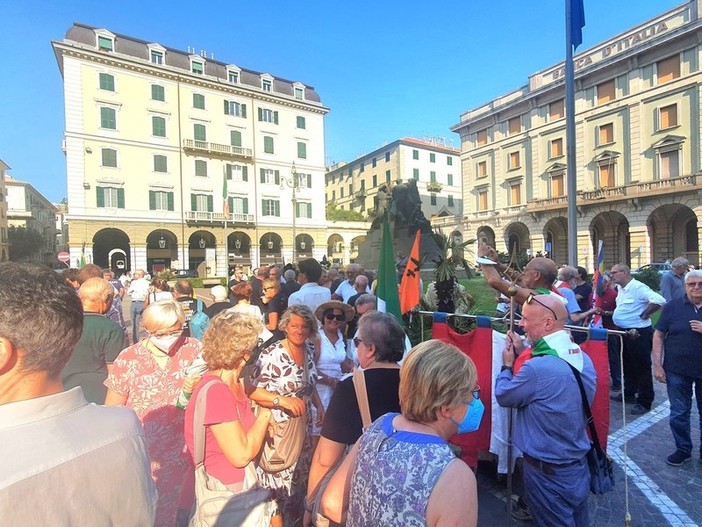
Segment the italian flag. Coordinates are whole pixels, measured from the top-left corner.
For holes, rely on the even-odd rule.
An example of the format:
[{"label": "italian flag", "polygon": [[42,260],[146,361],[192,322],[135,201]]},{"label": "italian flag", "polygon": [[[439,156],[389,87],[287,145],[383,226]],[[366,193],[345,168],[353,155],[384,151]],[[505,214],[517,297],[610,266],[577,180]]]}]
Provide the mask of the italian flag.
[{"label": "italian flag", "polygon": [[560,330],[538,340],[533,346],[531,356],[534,357],[546,355],[550,355],[558,357],[569,363],[581,373],[583,369],[583,357],[581,348],[573,342],[569,332],[564,330]]},{"label": "italian flag", "polygon": [[400,307],[397,278],[394,259],[392,239],[388,219],[383,222],[383,229],[381,243],[381,249],[378,267],[378,274],[376,296],[377,294],[377,310],[383,312],[392,314],[402,326],[403,322]]}]

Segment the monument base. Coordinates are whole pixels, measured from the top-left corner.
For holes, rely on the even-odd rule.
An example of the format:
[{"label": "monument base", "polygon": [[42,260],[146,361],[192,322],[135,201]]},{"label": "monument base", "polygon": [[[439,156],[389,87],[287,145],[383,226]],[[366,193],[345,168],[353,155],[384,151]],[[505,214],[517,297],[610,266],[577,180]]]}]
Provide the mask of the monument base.
[{"label": "monument base", "polygon": [[[364,241],[358,247],[358,256],[355,260],[355,262],[363,265],[366,270],[373,270],[378,269],[379,259],[381,251],[382,237],[382,229],[378,228],[372,228],[368,232]],[[395,228],[394,222],[391,222],[391,233],[393,233],[393,239],[391,240],[393,257],[396,257],[398,251],[403,253],[404,256],[409,256],[414,242],[416,231],[409,232],[406,227]],[[434,240],[431,234],[427,233],[422,233],[420,240],[420,259],[426,254],[425,262],[422,268],[434,268],[434,261],[444,256],[441,250]]]}]

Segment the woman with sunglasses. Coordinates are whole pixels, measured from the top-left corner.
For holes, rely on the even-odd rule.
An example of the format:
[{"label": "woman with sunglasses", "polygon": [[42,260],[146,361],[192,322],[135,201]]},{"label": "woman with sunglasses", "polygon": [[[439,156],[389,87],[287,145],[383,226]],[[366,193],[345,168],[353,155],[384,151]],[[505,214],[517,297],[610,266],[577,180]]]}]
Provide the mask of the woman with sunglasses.
[{"label": "woman with sunglasses", "polygon": [[418,345],[409,352],[402,367],[399,391],[402,413],[389,413],[376,420],[358,441],[332,478],[322,499],[322,512],[332,521],[352,527],[374,525],[411,527],[445,525],[476,526],[478,510],[476,478],[468,466],[454,455],[447,440],[454,435],[478,430],[484,409],[477,386],[477,372],[474,363],[456,347],[438,340],[429,340]]},{"label": "woman with sunglasses", "polygon": [[[266,348],[261,354],[257,362],[257,373],[252,380],[254,389],[249,397],[261,407],[272,409],[273,419],[277,422],[282,422],[294,417],[303,416],[307,419],[310,414],[309,404],[310,400],[317,410],[317,415],[320,422],[323,417],[324,411],[314,385],[317,374],[313,355],[314,350],[311,341],[317,335],[317,323],[311,310],[306,306],[300,304],[291,306],[284,312],[278,328],[285,333],[285,338]],[[288,468],[277,472],[266,472],[260,467],[256,468],[261,485],[272,490],[274,497],[274,509],[271,527],[283,527],[283,513],[290,515],[289,521],[293,523],[302,516],[302,504],[305,488],[293,488],[293,475],[298,472],[304,475],[309,464],[310,448],[303,448],[300,458]],[[297,475],[295,482],[301,482],[306,479]]]},{"label": "woman with sunglasses", "polygon": [[261,300],[263,304],[264,322],[265,328],[271,332],[276,341],[285,338],[285,335],[278,327],[282,314],[285,310],[286,304],[281,294],[281,285],[279,280],[275,278],[268,278],[262,281],[262,295]]},{"label": "woman with sunglasses", "polygon": [[[147,446],[151,460],[152,475],[158,491],[158,500],[155,525],[175,525],[177,513],[185,476],[192,467],[192,463],[185,451],[185,440],[183,432],[184,413],[176,407],[176,402],[185,380],[185,372],[201,352],[201,344],[197,339],[181,336],[185,316],[181,303],[174,300],[162,300],[151,304],[144,310],[141,321],[147,335],[135,344],[123,350],[112,365],[105,383],[107,390],[105,405],[123,405],[133,409],[143,424]],[[182,496],[181,507],[189,510],[193,489],[189,489]]]}]

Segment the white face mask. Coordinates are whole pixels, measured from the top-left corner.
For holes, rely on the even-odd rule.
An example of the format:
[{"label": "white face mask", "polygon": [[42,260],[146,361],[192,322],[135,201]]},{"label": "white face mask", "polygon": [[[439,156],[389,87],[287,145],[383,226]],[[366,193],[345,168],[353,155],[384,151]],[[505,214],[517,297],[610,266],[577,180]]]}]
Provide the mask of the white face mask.
[{"label": "white face mask", "polygon": [[176,342],[180,337],[182,335],[172,335],[159,337],[159,336],[152,335],[150,338],[151,343],[160,350],[164,352],[164,353],[168,353],[171,348]]}]

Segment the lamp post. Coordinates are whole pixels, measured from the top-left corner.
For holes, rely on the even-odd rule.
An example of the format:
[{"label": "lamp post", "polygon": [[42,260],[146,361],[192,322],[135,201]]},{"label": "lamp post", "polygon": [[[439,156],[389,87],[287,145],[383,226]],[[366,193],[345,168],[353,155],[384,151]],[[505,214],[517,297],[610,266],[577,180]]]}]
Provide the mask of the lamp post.
[{"label": "lamp post", "polygon": [[294,265],[296,261],[296,225],[297,203],[297,192],[300,187],[300,180],[299,175],[296,170],[295,162],[292,163],[290,178],[281,175],[280,182],[281,191],[286,185],[292,189],[292,204],[293,208],[292,221],[293,241],[292,248],[292,260]]}]

